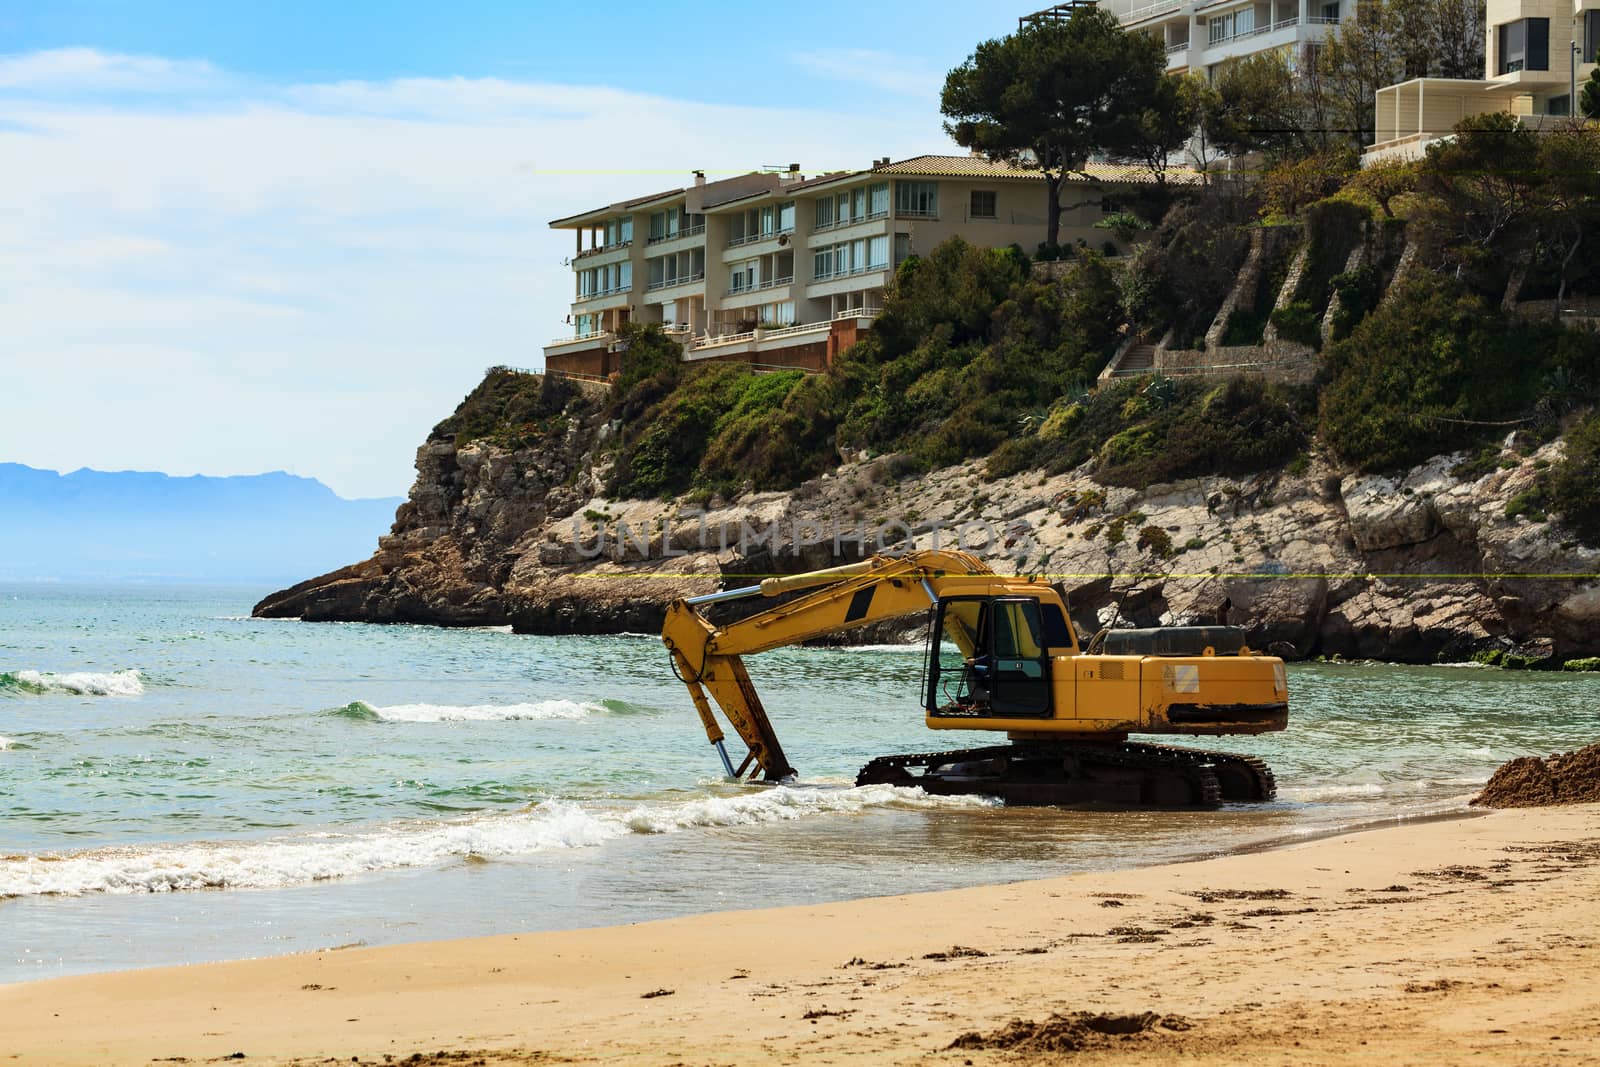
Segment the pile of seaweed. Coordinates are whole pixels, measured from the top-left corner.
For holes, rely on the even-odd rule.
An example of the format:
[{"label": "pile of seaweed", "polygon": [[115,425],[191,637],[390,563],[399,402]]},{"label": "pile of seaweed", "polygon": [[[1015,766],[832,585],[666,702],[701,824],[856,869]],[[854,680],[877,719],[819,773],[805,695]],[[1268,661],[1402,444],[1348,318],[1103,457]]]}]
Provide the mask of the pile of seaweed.
[{"label": "pile of seaweed", "polygon": [[1572,752],[1555,754],[1543,759],[1536,757],[1520,757],[1500,766],[1481,793],[1470,802],[1475,805],[1496,808],[1527,807],[1600,802],[1600,744],[1592,744]]}]

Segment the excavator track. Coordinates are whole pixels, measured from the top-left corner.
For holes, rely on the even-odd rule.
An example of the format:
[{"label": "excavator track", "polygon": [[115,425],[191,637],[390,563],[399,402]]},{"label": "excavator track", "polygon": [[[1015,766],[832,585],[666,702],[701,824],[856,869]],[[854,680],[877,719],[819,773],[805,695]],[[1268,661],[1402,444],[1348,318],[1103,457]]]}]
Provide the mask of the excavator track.
[{"label": "excavator track", "polygon": [[861,768],[856,785],[887,784],[918,787],[938,795],[980,794],[997,796],[1009,805],[1036,806],[1102,805],[1166,808],[1215,807],[1226,801],[1267,801],[1276,793],[1272,771],[1257,758],[1180,747],[1140,743],[1102,744],[1066,744],[1025,742],[979,748],[878,757]]}]

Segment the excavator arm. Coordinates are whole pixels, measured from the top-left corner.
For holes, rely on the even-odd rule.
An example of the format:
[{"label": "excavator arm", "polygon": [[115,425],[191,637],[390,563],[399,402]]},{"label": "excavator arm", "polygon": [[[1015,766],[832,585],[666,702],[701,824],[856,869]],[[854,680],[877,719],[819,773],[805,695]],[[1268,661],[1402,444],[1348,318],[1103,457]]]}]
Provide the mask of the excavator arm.
[{"label": "excavator arm", "polygon": [[[966,553],[933,550],[912,552],[902,556],[875,556],[856,564],[803,574],[765,579],[758,585],[678,600],[670,604],[661,634],[677,675],[685,684],[707,734],[732,778],[762,772],[768,781],[794,776],[741,657],[928,611],[943,596],[965,588],[977,590],[998,580],[979,558]],[[712,603],[760,596],[769,598],[810,588],[809,593],[718,628],[698,610]],[[736,769],[725,750],[724,735],[710,706],[713,699],[749,749],[747,755]]]}]

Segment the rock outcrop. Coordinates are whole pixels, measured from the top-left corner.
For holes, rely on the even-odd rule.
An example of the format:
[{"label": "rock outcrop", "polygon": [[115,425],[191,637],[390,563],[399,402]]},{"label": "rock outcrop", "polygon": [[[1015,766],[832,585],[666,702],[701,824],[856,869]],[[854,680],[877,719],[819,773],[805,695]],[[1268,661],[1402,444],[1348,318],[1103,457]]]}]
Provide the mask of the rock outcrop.
[{"label": "rock outcrop", "polygon": [[755,576],[836,565],[893,545],[966,547],[1000,570],[1047,574],[1067,592],[1079,630],[1217,621],[1246,626],[1251,644],[1297,658],[1321,655],[1409,662],[1463,660],[1482,650],[1535,648],[1563,659],[1600,652],[1600,584],[1575,576],[1600,572],[1600,551],[1583,547],[1559,523],[1505,515],[1507,502],[1533,484],[1538,469],[1559,456],[1559,441],[1526,456],[1506,448],[1500,468],[1475,479],[1454,476],[1463,456],[1445,456],[1397,476],[1354,476],[1314,458],[1301,471],[1155,485],[1141,491],[1096,484],[1084,471],[1046,478],[1036,471],[990,482],[976,462],[918,474],[892,457],[853,461],[788,493],[745,493],[736,502],[612,501],[600,495],[609,427],[593,404],[578,407],[560,437],[520,450],[438,434],[417,452],[417,482],[373,558],[269,596],[255,610],[261,616],[453,625],[511,625],[519,631],[549,633],[654,632],[670,599],[752,581]]}]

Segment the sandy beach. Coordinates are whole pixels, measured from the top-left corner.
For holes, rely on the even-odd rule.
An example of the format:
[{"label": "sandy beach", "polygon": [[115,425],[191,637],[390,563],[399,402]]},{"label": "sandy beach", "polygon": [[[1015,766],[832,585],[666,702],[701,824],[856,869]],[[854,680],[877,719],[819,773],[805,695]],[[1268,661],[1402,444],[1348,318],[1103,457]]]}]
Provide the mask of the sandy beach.
[{"label": "sandy beach", "polygon": [[35,1063],[251,1062],[626,1062],[706,1064],[789,1062],[1005,1063],[1059,1058],[1207,1062],[1341,1063],[1362,1061],[1539,1063],[1600,1059],[1600,919],[1600,804],[1401,825],[1192,863],[830,905],[727,912],[632,926],[313,953],[287,957],[47,980],[0,987],[0,1060]]}]

